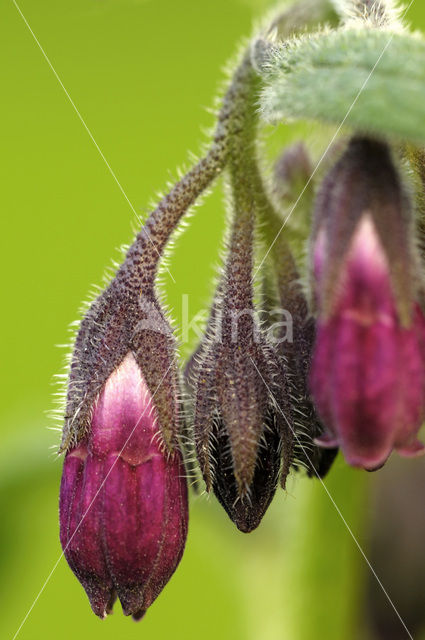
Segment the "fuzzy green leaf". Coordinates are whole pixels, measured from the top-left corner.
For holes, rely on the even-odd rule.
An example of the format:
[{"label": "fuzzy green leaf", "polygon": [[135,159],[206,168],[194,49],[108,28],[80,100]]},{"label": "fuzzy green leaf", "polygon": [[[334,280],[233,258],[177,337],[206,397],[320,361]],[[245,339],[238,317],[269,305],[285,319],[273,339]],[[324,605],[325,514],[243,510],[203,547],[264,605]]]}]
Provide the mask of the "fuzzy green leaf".
[{"label": "fuzzy green leaf", "polygon": [[386,136],[398,140],[405,140],[425,144],[425,42],[419,35],[366,28],[353,28],[336,31],[328,31],[294,40],[276,51],[269,65],[263,71],[265,86],[261,99],[261,106],[264,119],[270,121],[301,119],[310,119],[339,124],[345,120],[345,124],[363,132]]}]

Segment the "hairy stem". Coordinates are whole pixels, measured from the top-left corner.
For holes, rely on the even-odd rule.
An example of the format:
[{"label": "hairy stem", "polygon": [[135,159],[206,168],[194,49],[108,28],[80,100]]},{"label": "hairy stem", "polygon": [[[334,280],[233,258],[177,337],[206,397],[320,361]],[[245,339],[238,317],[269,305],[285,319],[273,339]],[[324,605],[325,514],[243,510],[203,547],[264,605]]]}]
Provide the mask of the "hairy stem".
[{"label": "hairy stem", "polygon": [[145,285],[145,294],[153,293],[154,282],[160,258],[169,239],[180,219],[199,196],[222,171],[228,160],[232,140],[238,133],[238,128],[241,123],[238,114],[243,107],[246,96],[245,76],[246,72],[246,64],[244,60],[236,71],[227,92],[224,97],[211,147],[206,154],[172,189],[161,201],[149,217],[127,254],[126,261],[127,265],[133,265],[136,280]]}]

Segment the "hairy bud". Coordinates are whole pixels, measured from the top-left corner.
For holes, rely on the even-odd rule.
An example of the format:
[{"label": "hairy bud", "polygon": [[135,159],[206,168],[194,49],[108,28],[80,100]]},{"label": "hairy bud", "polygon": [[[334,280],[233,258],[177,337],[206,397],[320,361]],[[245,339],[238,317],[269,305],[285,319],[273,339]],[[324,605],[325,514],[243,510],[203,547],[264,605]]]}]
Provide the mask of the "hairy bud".
[{"label": "hairy bud", "polygon": [[194,435],[197,456],[208,491],[212,489],[230,517],[241,531],[247,532],[257,527],[271,501],[277,486],[281,470],[283,485],[289,469],[292,440],[284,415],[287,409],[284,391],[286,383],[282,369],[273,351],[264,339],[253,315],[245,310],[239,313],[220,296],[215,302],[206,335],[189,367],[189,372],[194,392]]},{"label": "hairy bud", "polygon": [[161,443],[158,422],[158,414],[154,401],[132,353],[129,353],[107,381],[93,408],[90,431],[76,447],[69,450],[66,456],[60,494],[60,538],[67,561],[86,591],[94,612],[102,618],[111,612],[114,600],[118,594],[125,614],[140,619],[168,581],[180,561],[186,540],[188,515],[186,484],[181,456],[177,448],[173,454],[166,453]]}]

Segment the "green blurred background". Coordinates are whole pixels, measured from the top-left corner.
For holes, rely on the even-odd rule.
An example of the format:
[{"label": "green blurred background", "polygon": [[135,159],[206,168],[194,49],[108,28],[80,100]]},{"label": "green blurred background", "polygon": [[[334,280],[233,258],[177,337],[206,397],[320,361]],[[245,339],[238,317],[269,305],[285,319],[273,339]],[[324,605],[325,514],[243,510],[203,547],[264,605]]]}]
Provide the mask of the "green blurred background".
[{"label": "green blurred background", "polygon": [[[18,636],[21,640],[59,638],[144,638],[262,640],[301,640],[315,638],[404,638],[409,637],[377,584],[323,485],[299,477],[292,480],[287,494],[279,493],[259,529],[250,535],[239,534],[213,499],[192,498],[190,530],[186,553],[175,576],[140,624],[123,617],[118,604],[112,617],[102,623],[91,613],[85,594],[63,559],[51,574],[61,552],[58,538],[57,497],[62,463],[53,453],[59,437],[46,413],[53,408],[53,376],[63,368],[65,350],[57,347],[69,339],[68,327],[93,283],[101,283],[104,268],[118,255],[117,246],[130,241],[135,217],[11,0],[2,0],[0,12],[1,134],[2,288],[0,450],[0,637],[12,639],[44,583],[48,581]],[[154,197],[189,159],[188,151],[199,152],[206,139],[201,130],[213,125],[208,109],[223,78],[222,67],[233,54],[240,38],[250,34],[252,22],[267,6],[266,0],[22,0],[19,5],[137,212],[145,216]],[[403,462],[393,458],[378,475],[348,470],[339,457],[325,484],[415,637],[425,638],[423,515],[424,461]],[[216,188],[179,239],[169,267],[176,283],[165,273],[166,293],[177,320],[182,316],[182,294],[188,294],[190,318],[206,307],[223,227],[222,195]],[[425,6],[417,0],[407,14],[414,27],[425,28]]]}]

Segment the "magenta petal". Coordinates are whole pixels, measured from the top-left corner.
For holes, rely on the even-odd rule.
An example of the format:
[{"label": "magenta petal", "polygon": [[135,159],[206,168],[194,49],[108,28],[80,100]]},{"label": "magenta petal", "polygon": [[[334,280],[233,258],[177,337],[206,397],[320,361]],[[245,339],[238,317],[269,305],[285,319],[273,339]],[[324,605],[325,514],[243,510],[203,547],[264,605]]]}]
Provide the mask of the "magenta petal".
[{"label": "magenta petal", "polygon": [[[132,467],[122,459],[118,459],[106,483],[107,498],[104,511],[105,537],[108,565],[121,602],[126,615],[147,609],[151,602],[145,602],[144,589],[153,570],[161,538],[162,522],[164,515],[164,483],[162,458],[147,461],[141,465]],[[114,460],[112,455],[108,459],[108,465]]]},{"label": "magenta petal", "polygon": [[400,447],[396,447],[398,453],[403,457],[411,458],[420,457],[425,454],[425,445],[418,440],[414,440],[414,441],[410,443]]},{"label": "magenta petal", "polygon": [[167,460],[167,478],[166,491],[167,495],[166,516],[163,525],[163,540],[155,569],[151,577],[148,589],[149,598],[153,601],[158,595],[174,572],[182,557],[186,540],[188,527],[188,505],[187,486],[184,466],[180,454],[176,453],[173,457]]},{"label": "magenta petal", "polygon": [[417,305],[414,311],[412,327],[408,329],[400,329],[400,362],[398,370],[398,377],[400,389],[400,394],[403,399],[400,409],[399,422],[399,429],[395,441],[397,450],[405,443],[410,443],[416,439],[416,435],[424,417],[424,410],[423,405],[425,397],[425,319],[420,309]]},{"label": "magenta petal", "polygon": [[397,361],[392,329],[384,326],[365,327],[352,320],[342,320],[338,333],[337,348],[334,353],[332,380],[334,390],[333,401],[333,414],[338,427],[341,448],[348,462],[354,466],[374,468],[383,463],[389,456],[392,448],[394,436],[394,411],[398,410],[397,403],[397,382],[395,371]]},{"label": "magenta petal", "polygon": [[75,499],[75,494],[82,484],[85,460],[87,456],[86,447],[81,447],[67,455],[64,463],[60,491],[59,513],[60,515],[60,539],[63,550],[66,553],[69,540],[69,522]]},{"label": "magenta petal", "polygon": [[[187,504],[185,479],[178,473],[183,471],[181,464],[177,465],[158,451],[140,465],[132,466],[120,458],[115,464],[112,454],[108,459],[108,466],[114,465],[105,485],[106,498],[104,504],[105,544],[108,566],[125,614],[139,619],[156,598],[175,570],[183,552],[187,529]],[[175,461],[181,457],[176,453]]]},{"label": "magenta petal", "polygon": [[[93,610],[99,617],[104,618],[111,610],[115,597],[113,584],[106,563],[101,542],[101,524],[103,493],[101,486],[104,476],[104,464],[89,455],[84,463],[71,452],[65,460],[63,479],[61,489],[61,540],[65,556],[71,568],[85,589],[88,596]],[[66,523],[65,510],[68,510],[69,516]],[[62,515],[64,524],[62,527]]]},{"label": "magenta petal", "polygon": [[106,459],[111,471],[105,484],[105,499],[103,511],[105,546],[108,566],[125,614],[140,618],[155,599],[173,574],[182,556],[187,534],[187,492],[184,472],[179,453],[169,460],[158,451],[140,465],[133,466],[112,454]]}]

